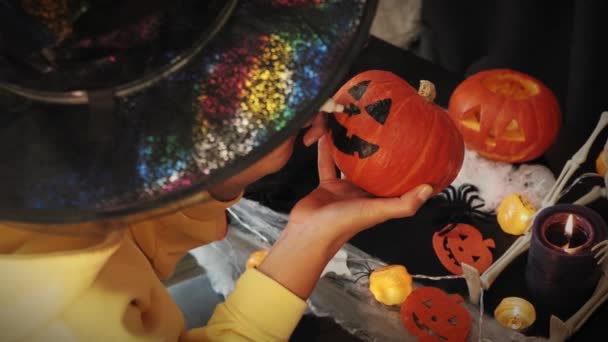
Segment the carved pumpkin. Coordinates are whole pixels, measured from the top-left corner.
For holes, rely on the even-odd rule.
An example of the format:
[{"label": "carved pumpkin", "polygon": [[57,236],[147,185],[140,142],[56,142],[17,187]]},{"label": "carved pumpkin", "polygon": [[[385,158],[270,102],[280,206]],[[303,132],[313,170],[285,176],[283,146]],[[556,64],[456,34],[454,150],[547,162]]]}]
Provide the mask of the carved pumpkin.
[{"label": "carved pumpkin", "polygon": [[518,194],[509,194],[500,204],[497,209],[497,221],[502,230],[508,234],[517,235],[523,234],[528,228],[536,211],[535,206],[527,199],[523,196]]},{"label": "carved pumpkin", "polygon": [[442,265],[450,272],[456,275],[462,275],[462,270],[461,263],[465,263],[477,269],[481,275],[493,262],[493,255],[489,248],[494,248],[495,244],[494,240],[490,239],[483,240],[482,234],[476,228],[468,224],[460,223],[452,228],[450,224],[439,231],[434,233],[432,240],[433,247],[436,254]]},{"label": "carved pumpkin", "polygon": [[374,70],[358,74],[341,87],[333,98],[336,102],[345,106],[344,113],[330,113],[328,123],[331,134],[333,158],[336,164],[348,180],[365,190],[377,196],[399,196],[419,185],[425,183],[433,186],[435,194],[441,191],[453,181],[461,168],[464,156],[464,143],[457,129],[445,111],[433,103],[434,95],[434,86],[428,82],[421,81],[421,87],[429,98],[420,95],[405,81],[390,72]]},{"label": "carved pumpkin", "polygon": [[404,266],[400,265],[388,265],[375,270],[370,274],[369,281],[369,288],[376,300],[386,305],[400,305],[412,291],[413,279]]},{"label": "carved pumpkin", "polygon": [[596,160],[596,169],[597,173],[603,176],[605,175],[608,169],[608,149],[605,149],[601,151]]},{"label": "carved pumpkin", "polygon": [[522,162],[534,159],[542,155],[556,139],[561,123],[561,114],[559,104],[554,94],[540,81],[528,75],[508,69],[494,69],[476,73],[465,80],[455,89],[450,98],[448,111],[460,130],[466,145],[488,159],[506,162]]},{"label": "carved pumpkin", "polygon": [[460,303],[464,302],[463,298],[458,295],[453,295],[449,296],[440,289],[433,287],[422,287],[415,290],[410,294],[402,305],[400,313],[402,322],[406,329],[420,341],[425,342],[437,341],[448,342],[456,341],[461,342],[466,341],[470,331],[471,323],[471,317],[469,313]]},{"label": "carved pumpkin", "polygon": [[264,260],[268,253],[268,250],[263,249],[254,252],[250,255],[246,262],[246,269],[255,268],[257,268]]}]

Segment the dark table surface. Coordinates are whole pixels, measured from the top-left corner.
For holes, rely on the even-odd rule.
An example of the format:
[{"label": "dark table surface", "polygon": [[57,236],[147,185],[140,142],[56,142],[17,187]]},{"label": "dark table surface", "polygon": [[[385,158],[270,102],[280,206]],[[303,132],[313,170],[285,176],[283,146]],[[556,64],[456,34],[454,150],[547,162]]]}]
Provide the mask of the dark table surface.
[{"label": "dark table surface", "polygon": [[[406,265],[411,274],[444,275],[448,274],[435,255],[431,242],[433,233],[442,227],[446,213],[438,211],[438,200],[430,200],[414,217],[389,221],[355,236],[349,243],[386,262]],[[400,76],[416,88],[420,79],[430,80],[435,83],[438,92],[436,102],[445,107],[454,88],[463,80],[462,76],[453,74],[407,51],[401,50],[372,36],[345,81],[361,71],[372,69],[388,70]],[[292,159],[282,171],[261,180],[250,189],[246,197],[257,200],[274,209],[285,212],[289,211],[293,204],[317,185],[315,149],[297,145]],[[536,305],[538,320],[526,333],[537,336],[548,336],[549,313],[532,299],[526,287],[524,276],[527,253],[524,253],[503,272],[484,296],[485,310],[490,316],[503,297],[516,296],[528,299]],[[323,340],[355,340],[326,321],[305,318],[294,334],[294,340],[319,341]],[[496,222],[477,222],[473,224],[482,232],[484,239],[493,238],[496,244],[493,254],[496,261],[513,242],[515,237],[503,233]],[[570,341],[586,341],[595,340],[594,336],[604,331],[603,325],[608,319],[608,305],[604,304],[597,311]],[[447,280],[420,283],[441,288],[450,293],[458,292],[466,298],[468,294],[464,281]],[[605,131],[592,149],[589,160],[580,167],[578,174],[595,170],[593,163],[607,137]],[[588,206],[608,220],[608,200],[602,199]],[[562,202],[573,202],[580,193],[574,192],[569,198],[563,198]],[[556,176],[560,171],[557,166],[553,171]],[[531,163],[543,163],[542,158]],[[325,339],[321,336],[330,336]]]}]

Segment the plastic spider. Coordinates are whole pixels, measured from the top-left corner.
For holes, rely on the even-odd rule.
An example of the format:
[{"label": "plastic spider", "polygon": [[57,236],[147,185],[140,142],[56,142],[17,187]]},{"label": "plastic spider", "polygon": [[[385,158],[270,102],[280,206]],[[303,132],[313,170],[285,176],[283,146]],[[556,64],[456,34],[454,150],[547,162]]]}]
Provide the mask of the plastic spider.
[{"label": "plastic spider", "polygon": [[494,212],[486,212],[479,209],[485,206],[485,201],[478,195],[479,189],[475,186],[471,184],[465,183],[456,188],[450,185],[437,196],[441,201],[438,212],[443,213],[448,213],[447,221],[452,224],[440,231],[439,235],[442,236],[448,233],[456,226],[455,222],[462,222],[466,220],[479,220],[485,222],[495,222]]},{"label": "plastic spider", "polygon": [[368,277],[369,279],[369,277],[374,270],[369,264],[366,260],[364,263],[355,263],[359,266],[363,268],[364,269],[353,273],[353,276],[356,276],[356,279],[352,282],[357,283],[362,279]]}]

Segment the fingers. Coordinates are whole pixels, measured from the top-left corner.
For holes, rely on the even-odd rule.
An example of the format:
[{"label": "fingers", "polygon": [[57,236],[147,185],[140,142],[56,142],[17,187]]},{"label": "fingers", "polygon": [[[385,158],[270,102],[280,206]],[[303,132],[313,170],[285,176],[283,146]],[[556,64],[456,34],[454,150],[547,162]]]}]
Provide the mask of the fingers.
[{"label": "fingers", "polygon": [[330,141],[328,136],[324,136],[319,139],[318,145],[318,166],[319,178],[320,182],[336,179],[336,171],[334,162],[331,153]]},{"label": "fingers", "polygon": [[353,209],[352,215],[356,215],[357,219],[354,227],[355,233],[359,231],[373,226],[388,220],[393,219],[413,216],[432,194],[433,190],[431,186],[427,185],[421,185],[405,194],[400,197],[390,198],[378,198],[360,199],[357,207]]},{"label": "fingers", "polygon": [[325,134],[326,130],[326,121],[325,114],[322,112],[316,115],[313,119],[310,124],[311,127],[305,133],[303,138],[303,142],[305,146],[310,146],[316,142]]},{"label": "fingers", "polygon": [[330,97],[323,105],[319,110],[319,113],[307,123],[304,127],[310,127],[305,134],[303,138],[303,142],[305,146],[309,146],[317,142],[320,137],[324,135],[327,129],[326,126],[326,122],[325,113],[340,112],[344,111],[344,106],[337,103]]}]

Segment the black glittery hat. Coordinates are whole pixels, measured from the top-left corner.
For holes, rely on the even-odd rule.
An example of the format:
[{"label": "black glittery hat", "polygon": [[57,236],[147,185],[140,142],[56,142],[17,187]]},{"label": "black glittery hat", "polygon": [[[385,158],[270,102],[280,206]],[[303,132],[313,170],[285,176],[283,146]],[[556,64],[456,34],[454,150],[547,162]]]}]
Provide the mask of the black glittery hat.
[{"label": "black glittery hat", "polygon": [[36,223],[72,223],[131,215],[188,202],[203,190],[243,170],[296,132],[317,110],[336,88],[365,41],[376,6],[374,0],[273,0],[226,1],[174,0],[0,0],[0,220]]}]

